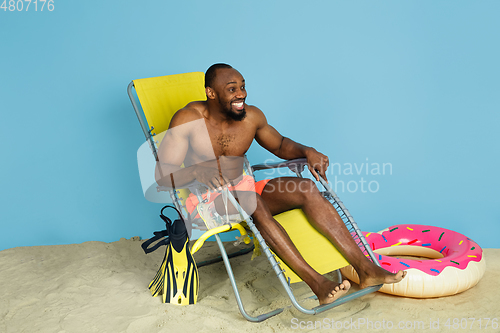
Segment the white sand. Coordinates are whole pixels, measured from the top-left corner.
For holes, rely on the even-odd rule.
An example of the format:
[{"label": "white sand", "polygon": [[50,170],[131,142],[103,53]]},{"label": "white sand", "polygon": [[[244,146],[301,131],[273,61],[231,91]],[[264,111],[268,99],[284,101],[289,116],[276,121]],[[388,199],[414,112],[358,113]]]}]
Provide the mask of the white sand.
[{"label": "white sand", "polygon": [[[453,325],[453,318],[476,318],[473,325],[471,319],[467,320],[467,332],[493,332],[492,321],[485,330],[487,320],[483,319],[479,330],[479,318],[500,318],[500,290],[498,286],[500,279],[500,249],[485,249],[487,270],[483,278],[476,287],[458,295],[434,299],[412,299],[383,294],[378,292],[348,303],[316,316],[306,316],[292,307],[262,323],[251,323],[246,321],[239,312],[224,266],[222,262],[200,268],[200,293],[197,305],[181,306],[162,304],[159,297],[153,298],[147,288],[163,258],[165,246],[147,256],[140,247],[141,241],[124,239],[113,243],[92,242],[70,245],[12,248],[0,252],[0,317],[0,332],[245,332],[316,331],[310,327],[303,329],[292,329],[301,323],[304,328],[308,321],[320,321],[324,324],[339,320],[358,323],[365,318],[377,325],[388,325],[391,320],[395,331],[401,320],[408,328],[417,325],[416,321],[423,321],[423,327],[403,330],[407,332],[429,331],[430,320],[435,321],[439,319],[439,328],[431,332],[465,331],[445,326],[447,318],[451,318],[449,324]],[[262,256],[251,262],[249,254],[231,260],[241,294],[248,311],[254,315],[279,307],[290,305],[288,298],[266,259]],[[201,252],[195,255],[196,260],[200,261],[218,254],[216,243],[206,243]],[[303,282],[293,285],[295,295],[302,299],[313,294]],[[357,325],[349,329],[329,331],[368,331],[365,326]],[[316,305],[316,301],[306,300],[301,303],[309,308]],[[233,246],[227,243],[227,248],[232,252]],[[388,331],[380,327],[379,332]],[[329,330],[325,324],[322,329]]]}]

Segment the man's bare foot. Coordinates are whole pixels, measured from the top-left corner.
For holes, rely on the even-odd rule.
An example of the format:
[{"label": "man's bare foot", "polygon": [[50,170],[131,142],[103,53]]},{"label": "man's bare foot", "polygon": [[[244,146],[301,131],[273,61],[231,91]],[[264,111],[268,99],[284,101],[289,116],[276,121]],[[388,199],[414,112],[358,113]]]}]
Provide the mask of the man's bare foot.
[{"label": "man's bare foot", "polygon": [[332,303],[334,301],[338,299],[347,293],[351,286],[348,280],[344,280],[343,282],[339,284],[333,281],[327,280],[327,282],[322,284],[320,291],[316,294],[318,298],[320,305]]},{"label": "man's bare foot", "polygon": [[377,266],[377,267],[369,272],[365,272],[365,274],[359,274],[360,280],[359,284],[360,288],[364,288],[381,284],[390,284],[399,282],[406,276],[407,272],[401,270],[396,273],[392,273],[384,269]]}]

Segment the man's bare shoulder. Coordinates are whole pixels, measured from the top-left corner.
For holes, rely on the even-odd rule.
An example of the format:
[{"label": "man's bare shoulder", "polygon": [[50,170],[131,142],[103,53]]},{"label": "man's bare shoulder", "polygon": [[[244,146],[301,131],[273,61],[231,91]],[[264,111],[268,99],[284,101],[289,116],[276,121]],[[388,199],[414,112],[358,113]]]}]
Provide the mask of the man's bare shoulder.
[{"label": "man's bare shoulder", "polygon": [[195,101],[188,104],[183,108],[177,111],[172,118],[169,128],[172,128],[186,123],[204,118],[203,114],[207,107],[205,101]]},{"label": "man's bare shoulder", "polygon": [[249,120],[259,128],[266,125],[267,124],[267,120],[264,114],[258,107],[251,105],[246,105],[247,116],[248,120]]}]

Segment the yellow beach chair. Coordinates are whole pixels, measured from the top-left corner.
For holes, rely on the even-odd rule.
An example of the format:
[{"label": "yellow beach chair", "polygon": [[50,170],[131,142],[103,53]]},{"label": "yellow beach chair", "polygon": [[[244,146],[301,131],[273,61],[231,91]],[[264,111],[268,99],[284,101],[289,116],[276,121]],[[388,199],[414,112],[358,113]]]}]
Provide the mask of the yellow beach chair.
[{"label": "yellow beach chair", "polygon": [[[160,134],[167,130],[171,119],[175,112],[194,100],[206,100],[204,85],[204,73],[200,72],[189,73],[133,80],[128,87],[128,93],[146,139],[147,144],[152,150],[151,158],[153,165],[157,159],[157,152],[161,139]],[[302,307],[297,301],[289,284],[301,281],[299,277],[277,257],[268,247],[251,219],[239,206],[235,199],[229,193],[229,199],[235,207],[239,208],[242,221],[238,223],[230,223],[205,231],[193,245],[191,250],[193,254],[200,249],[206,239],[214,234],[217,242],[241,313],[249,321],[260,322],[283,311],[283,307],[255,317],[245,311],[235,280],[228,255],[218,234],[237,229],[247,244],[250,242],[246,232],[249,231],[255,242],[266,256],[290,298],[293,305],[300,311],[307,314],[317,314],[359,297],[378,290],[382,285],[375,286],[352,292],[330,304],[322,305],[309,309]],[[322,275],[336,270],[340,282],[341,278],[339,269],[349,264],[333,245],[308,222],[306,216],[299,208],[275,216],[276,220],[282,225],[306,261]],[[377,260],[352,217],[334,192],[324,180],[319,180],[324,189],[323,194],[332,204],[338,212],[356,242],[365,255],[378,264]],[[185,208],[185,199],[189,193],[187,189],[169,191],[168,196],[178,210],[183,212],[188,229],[207,229],[201,219],[189,214]],[[300,178],[307,164],[305,158],[271,164],[262,164],[250,166],[246,160],[246,173],[252,175],[256,171],[277,168],[288,168]],[[143,187],[146,197],[153,202],[148,196],[154,197],[153,193],[160,193],[161,187],[155,186],[152,190]],[[133,96],[134,87],[138,97]],[[243,254],[240,252],[233,255]]]}]

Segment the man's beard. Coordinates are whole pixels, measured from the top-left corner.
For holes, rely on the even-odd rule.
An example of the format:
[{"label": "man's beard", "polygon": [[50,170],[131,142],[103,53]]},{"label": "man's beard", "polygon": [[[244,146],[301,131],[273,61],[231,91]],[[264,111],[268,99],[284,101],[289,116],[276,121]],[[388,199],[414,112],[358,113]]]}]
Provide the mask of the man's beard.
[{"label": "man's beard", "polygon": [[235,112],[231,110],[224,110],[224,113],[231,119],[236,121],[240,121],[244,119],[246,116],[246,110],[244,109],[239,112]]},{"label": "man's beard", "polygon": [[222,109],[223,113],[231,119],[236,121],[240,121],[244,119],[246,116],[246,110],[244,109],[238,112],[233,111],[231,108],[227,108],[224,106],[222,106],[223,105],[224,105],[219,99],[219,103],[220,103],[222,107]]}]

